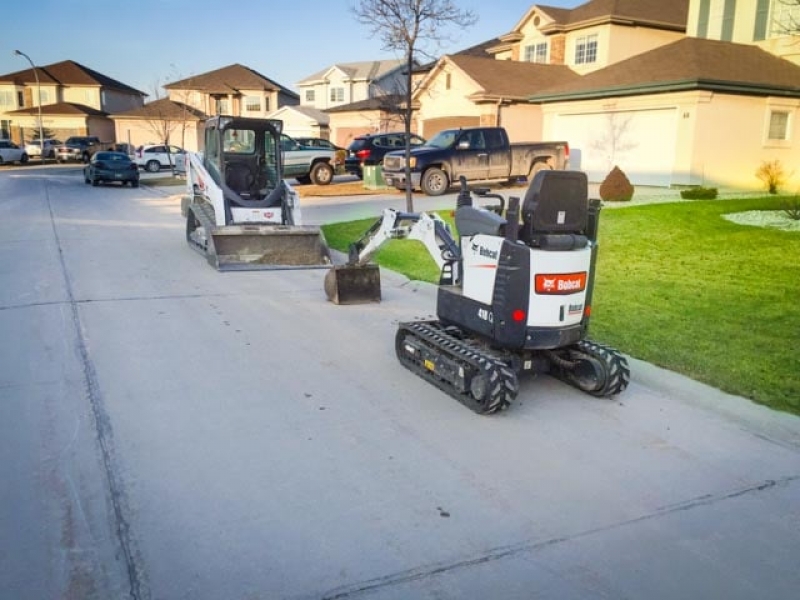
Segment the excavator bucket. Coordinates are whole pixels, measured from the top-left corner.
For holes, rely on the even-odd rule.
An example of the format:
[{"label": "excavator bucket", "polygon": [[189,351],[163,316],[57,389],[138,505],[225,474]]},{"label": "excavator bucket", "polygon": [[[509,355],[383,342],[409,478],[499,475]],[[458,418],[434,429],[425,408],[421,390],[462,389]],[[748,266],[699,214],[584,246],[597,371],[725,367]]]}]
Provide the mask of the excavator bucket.
[{"label": "excavator bucket", "polygon": [[381,298],[380,273],[378,265],[372,264],[356,265],[350,264],[332,266],[326,275],[324,283],[324,288],[328,299],[335,304],[360,304],[380,302]]}]

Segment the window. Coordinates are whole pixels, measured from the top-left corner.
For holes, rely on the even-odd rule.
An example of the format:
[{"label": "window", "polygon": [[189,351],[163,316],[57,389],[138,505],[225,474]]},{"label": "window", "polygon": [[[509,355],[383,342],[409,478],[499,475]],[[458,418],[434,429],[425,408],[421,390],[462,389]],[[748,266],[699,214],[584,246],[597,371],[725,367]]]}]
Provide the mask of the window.
[{"label": "window", "polygon": [[736,0],[725,0],[723,11],[722,20],[721,41],[732,41],[736,6]]},{"label": "window", "polygon": [[595,63],[597,56],[597,51],[598,37],[596,33],[591,35],[578,37],[576,41],[575,64],[584,64]]},{"label": "window", "polygon": [[270,110],[270,99],[271,98],[267,97],[263,100],[265,100],[265,112],[269,112]]},{"label": "window", "polygon": [[451,75],[450,73],[446,73],[445,78],[445,87],[446,91],[451,89]]},{"label": "window", "polygon": [[[50,90],[46,89],[41,89],[41,103],[42,105],[46,105],[52,103],[52,101],[50,95]],[[35,97],[38,99],[38,92],[37,92]]]},{"label": "window", "polygon": [[700,0],[698,21],[697,30],[697,37],[702,38],[707,38],[708,34],[709,17],[710,7],[710,0]]},{"label": "window", "polygon": [[344,88],[339,87],[335,88],[330,88],[330,102],[344,102]]},{"label": "window", "polygon": [[773,141],[783,141],[788,139],[789,112],[784,111],[771,111],[770,116],[768,134],[768,140]]},{"label": "window", "polygon": [[314,102],[315,100],[315,90],[306,90],[305,93],[305,100],[308,102]]},{"label": "window", "polygon": [[246,96],[244,99],[244,104],[246,112],[261,112],[261,98],[257,96]]},{"label": "window", "polygon": [[756,14],[753,38],[753,41],[761,41],[766,38],[767,26],[768,21],[770,0],[758,0],[756,10]]},{"label": "window", "polygon": [[784,2],[778,1],[773,3],[773,14],[771,32],[773,36],[785,35],[788,33],[797,29],[800,23],[800,4],[792,2]]},{"label": "window", "polygon": [[525,53],[524,60],[528,62],[541,63],[547,63],[547,43],[545,42],[535,44],[529,45],[525,47]]},{"label": "window", "polygon": [[13,109],[17,107],[15,103],[14,92],[12,91],[0,91],[0,106],[4,109]]},{"label": "window", "polygon": [[0,138],[6,139],[10,138],[11,122],[10,120],[0,120]]},{"label": "window", "polygon": [[230,103],[228,98],[216,98],[217,108],[217,114],[222,114],[226,115],[230,114]]}]

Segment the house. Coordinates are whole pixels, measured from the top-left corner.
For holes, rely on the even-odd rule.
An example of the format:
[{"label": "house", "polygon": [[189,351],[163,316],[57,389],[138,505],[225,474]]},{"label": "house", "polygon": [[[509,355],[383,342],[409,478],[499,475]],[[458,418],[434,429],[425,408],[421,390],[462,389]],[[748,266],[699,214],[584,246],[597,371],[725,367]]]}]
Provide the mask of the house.
[{"label": "house", "polygon": [[41,94],[41,124],[46,136],[62,139],[75,135],[95,135],[106,141],[116,141],[114,124],[109,115],[116,112],[133,109],[143,105],[145,94],[119,81],[71,60],[67,60],[52,64],[24,70],[0,76],[0,138],[7,139],[20,143],[39,137],[39,111]]},{"label": "house", "polygon": [[168,142],[192,151],[203,149],[203,122],[210,116],[221,114],[244,117],[265,118],[280,107],[298,105],[299,98],[297,94],[250,68],[239,64],[234,64],[225,67],[170,83],[164,86],[169,96],[154,101],[134,110],[120,112],[113,117],[118,140],[135,144]]},{"label": "house", "polygon": [[721,0],[691,0],[689,7],[687,37],[629,58],[583,76],[579,81],[567,82],[539,90],[529,99],[543,108],[542,136],[569,140],[574,153],[580,157],[580,166],[594,180],[600,180],[615,164],[622,168],[634,184],[671,185],[701,185],[746,189],[762,188],[754,173],[763,161],[779,160],[791,171],[800,159],[800,130],[796,125],[800,112],[800,66],[784,58],[795,52],[784,30],[769,26],[772,15],[783,14],[780,0],[732,3]]},{"label": "house", "polygon": [[309,106],[297,105],[283,106],[271,114],[269,118],[282,120],[283,124],[283,132],[292,137],[309,137],[329,139],[330,135],[329,125],[330,119],[328,114],[318,109]]},{"label": "house", "polygon": [[480,52],[466,52],[441,58],[415,91],[413,98],[419,132],[426,138],[447,127],[478,125],[503,125],[513,141],[540,140],[543,133],[541,107],[530,103],[528,98],[541,89],[580,80],[581,75],[599,70],[636,54],[671,43],[684,37],[689,0],[666,2],[658,0],[592,0],[572,9],[533,5],[509,33],[499,36],[493,43],[483,45]]},{"label": "house", "polygon": [[323,110],[329,109],[385,95],[402,93],[405,88],[404,65],[403,60],[381,60],[349,63],[338,63],[301,80],[295,85],[300,92],[300,105]]},{"label": "house", "polygon": [[664,186],[703,185],[748,189],[761,187],[754,172],[763,161],[780,160],[790,172],[800,159],[800,129],[795,124],[800,116],[800,43],[786,29],[800,22],[800,6],[780,0],[678,0],[672,3],[653,0],[591,0],[571,9],[533,5],[510,32],[501,36],[485,53],[501,63],[486,67],[481,59],[443,56],[426,76],[413,98],[418,131],[427,137],[440,128],[481,123],[505,125],[513,140],[534,139],[566,140],[571,144],[571,166],[585,170],[593,181],[601,181],[614,165],[620,166],[634,183]]}]

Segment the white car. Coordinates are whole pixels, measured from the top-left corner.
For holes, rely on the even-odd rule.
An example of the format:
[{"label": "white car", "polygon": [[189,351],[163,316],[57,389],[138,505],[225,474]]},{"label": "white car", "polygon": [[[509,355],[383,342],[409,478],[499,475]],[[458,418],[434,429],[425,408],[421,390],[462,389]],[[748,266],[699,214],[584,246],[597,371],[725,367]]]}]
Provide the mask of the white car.
[{"label": "white car", "polygon": [[0,165],[8,163],[18,162],[21,164],[28,163],[29,157],[25,150],[9,140],[0,140]]},{"label": "white car", "polygon": [[[54,139],[44,139],[44,146],[45,152],[44,154],[45,158],[56,158],[56,147],[62,144],[62,142]],[[28,142],[25,146],[25,151],[29,157],[37,157],[41,156],[41,144],[38,139]]]},{"label": "white car", "polygon": [[135,152],[134,161],[140,168],[143,168],[149,172],[156,172],[163,168],[175,167],[177,156],[186,153],[183,149],[177,146],[155,145],[144,145],[138,147]]}]

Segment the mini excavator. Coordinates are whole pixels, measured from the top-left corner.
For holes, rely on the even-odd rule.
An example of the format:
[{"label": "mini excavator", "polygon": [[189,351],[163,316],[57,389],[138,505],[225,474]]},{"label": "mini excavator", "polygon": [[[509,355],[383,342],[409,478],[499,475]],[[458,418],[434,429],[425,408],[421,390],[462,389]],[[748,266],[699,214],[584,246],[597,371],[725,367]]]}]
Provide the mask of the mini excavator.
[{"label": "mini excavator", "polygon": [[[380,271],[368,261],[387,239],[404,238],[421,240],[441,269],[437,295],[437,319],[401,322],[396,333],[395,350],[401,364],[477,413],[492,414],[509,407],[519,392],[518,375],[548,373],[597,398],[617,395],[628,387],[630,374],[627,361],[619,351],[587,339],[598,245],[597,240],[600,200],[589,200],[586,174],[579,171],[542,170],[533,177],[520,208],[520,198],[510,197],[507,211],[504,198],[485,189],[470,190],[462,179],[455,214],[456,240],[448,226],[438,215],[388,211],[351,247],[347,264],[332,268],[326,276],[325,287],[329,300],[343,304],[380,301]],[[498,205],[475,206],[472,191],[479,197],[500,201]]]}]

